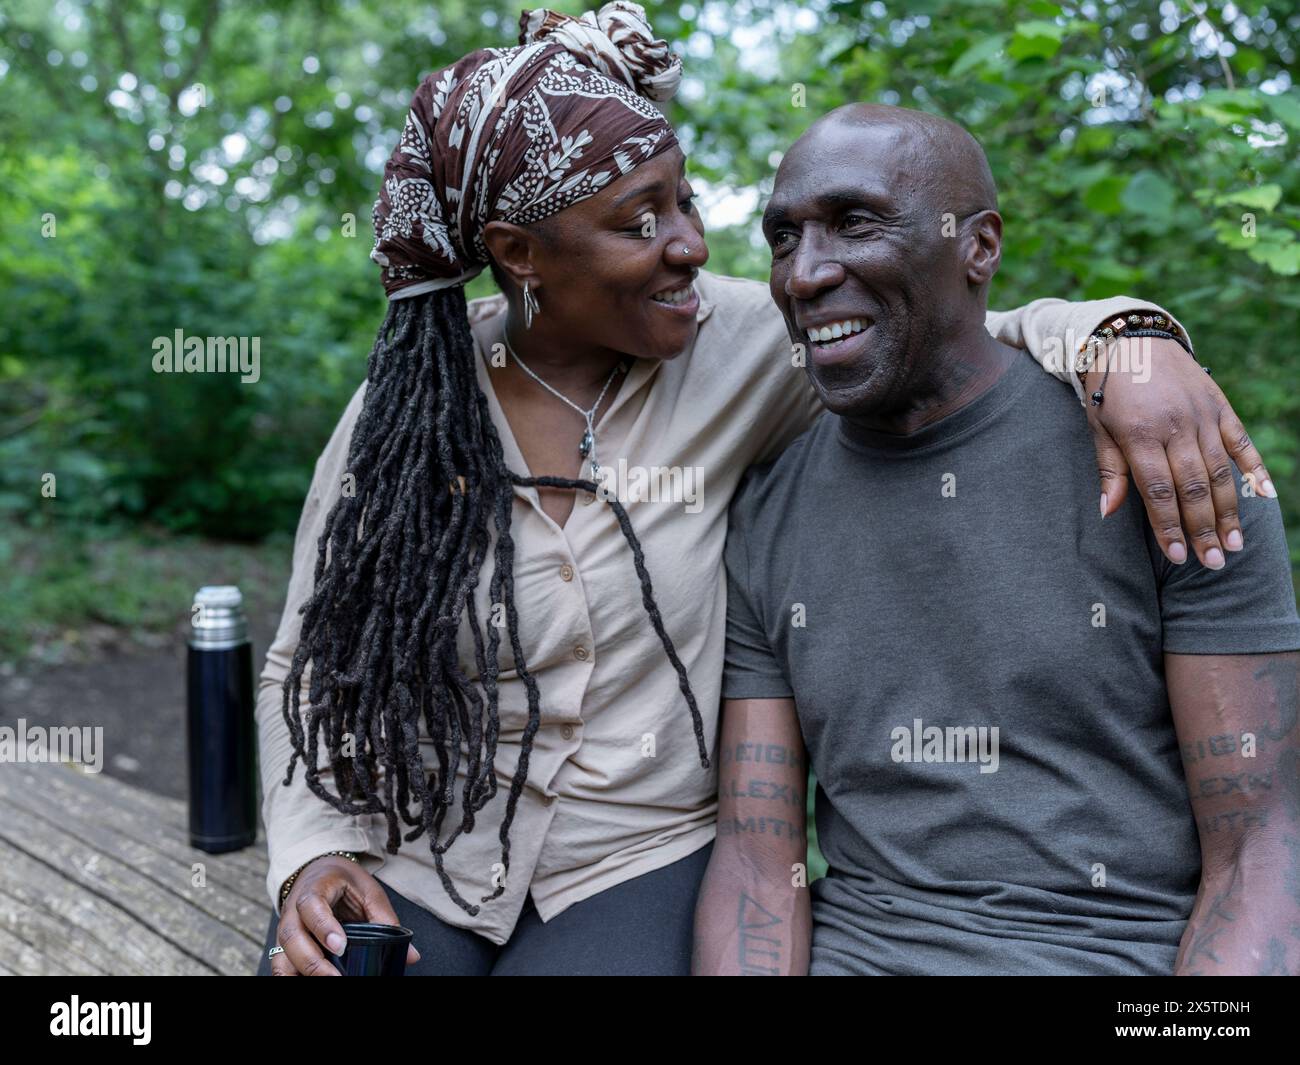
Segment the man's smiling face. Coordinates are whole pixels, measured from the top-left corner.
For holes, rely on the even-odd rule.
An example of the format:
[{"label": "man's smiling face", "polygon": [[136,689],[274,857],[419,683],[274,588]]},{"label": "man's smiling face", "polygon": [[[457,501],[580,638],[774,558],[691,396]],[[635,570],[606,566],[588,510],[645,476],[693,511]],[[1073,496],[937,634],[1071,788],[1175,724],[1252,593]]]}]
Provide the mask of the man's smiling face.
[{"label": "man's smiling face", "polygon": [[[885,411],[905,402],[906,394],[953,303],[970,299],[965,270],[951,227],[945,236],[943,213],[953,210],[960,219],[959,204],[942,202],[943,166],[929,136],[917,128],[911,112],[879,108],[836,111],[813,125],[783,158],[762,225],[772,253],[770,290],[795,343],[805,345],[809,373],[826,407],[837,413]],[[882,117],[864,122],[863,113]]]}]

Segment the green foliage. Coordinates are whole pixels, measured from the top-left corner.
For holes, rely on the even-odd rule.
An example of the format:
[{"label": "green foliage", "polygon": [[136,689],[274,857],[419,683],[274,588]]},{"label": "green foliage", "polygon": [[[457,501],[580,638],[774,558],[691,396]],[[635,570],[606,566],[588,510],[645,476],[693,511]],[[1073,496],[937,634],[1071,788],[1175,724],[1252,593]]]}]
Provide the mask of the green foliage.
[{"label": "green foliage", "polygon": [[[935,2],[830,3],[813,30],[771,29],[773,62],[757,62],[730,39],[716,39],[709,63],[692,69],[709,82],[704,100],[681,109],[695,138],[694,169],[713,179],[770,190],[771,152],[778,152],[819,115],[844,102],[874,100],[934,111],[962,123],[982,141],[999,184],[1007,239],[993,303],[1005,307],[1042,295],[1092,298],[1124,293],[1161,302],[1178,314],[1260,445],[1279,484],[1296,558],[1300,559],[1300,489],[1296,334],[1300,293],[1292,278],[1300,268],[1300,176],[1295,147],[1300,131],[1300,96],[1290,80],[1300,19],[1295,4],[1237,4],[1209,3],[1204,24],[1186,5]],[[1222,58],[1207,45],[1217,31],[1229,42]],[[780,10],[779,5],[754,5],[755,17]],[[807,108],[791,104],[802,88]]]},{"label": "green foliage", "polygon": [[292,547],[286,534],[273,534],[258,546],[217,544],[164,532],[164,530],[99,526],[78,529],[15,529],[0,538],[0,570],[5,573],[6,594],[0,597],[0,660],[19,658],[35,651],[43,658],[56,661],[98,631],[111,630],[116,643],[163,634],[179,634],[189,622],[189,611],[199,572],[211,583],[235,583],[245,590],[249,613],[275,611],[282,602],[285,564]]}]

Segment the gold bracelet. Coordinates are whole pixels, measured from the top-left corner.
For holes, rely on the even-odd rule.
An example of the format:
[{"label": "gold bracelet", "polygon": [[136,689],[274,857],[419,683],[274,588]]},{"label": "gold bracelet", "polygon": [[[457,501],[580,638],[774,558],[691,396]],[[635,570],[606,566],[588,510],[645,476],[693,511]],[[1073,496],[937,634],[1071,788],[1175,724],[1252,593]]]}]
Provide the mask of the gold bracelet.
[{"label": "gold bracelet", "polygon": [[354,852],[331,851],[317,855],[305,862],[292,873],[282,886],[279,898],[280,909],[282,909],[293,884],[299,875],[307,866],[321,857],[330,856],[341,856],[359,864],[359,857]]}]

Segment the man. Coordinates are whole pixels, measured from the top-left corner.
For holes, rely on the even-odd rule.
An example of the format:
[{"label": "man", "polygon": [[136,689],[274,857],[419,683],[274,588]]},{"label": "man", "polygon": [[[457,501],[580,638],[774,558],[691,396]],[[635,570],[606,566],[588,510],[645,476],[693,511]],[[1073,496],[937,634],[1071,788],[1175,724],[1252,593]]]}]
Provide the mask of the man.
[{"label": "man", "polygon": [[[771,291],[830,413],[773,464],[755,471],[733,504],[727,557],[730,584],[718,836],[697,908],[695,972],[854,974],[1300,973],[1300,730],[1296,729],[1299,629],[1279,508],[1224,462],[1201,491],[1236,483],[1244,543],[1227,558],[1168,562],[1138,507],[1099,517],[1087,426],[1065,415],[1075,396],[983,330],[987,290],[1000,262],[1002,225],[990,170],[979,145],[961,128],[930,115],[884,106],[846,106],[816,123],[783,159],[763,225],[772,250]],[[805,889],[805,748],[818,782],[815,822],[830,873]],[[1009,510],[997,502],[1019,493],[1027,505]]]}]

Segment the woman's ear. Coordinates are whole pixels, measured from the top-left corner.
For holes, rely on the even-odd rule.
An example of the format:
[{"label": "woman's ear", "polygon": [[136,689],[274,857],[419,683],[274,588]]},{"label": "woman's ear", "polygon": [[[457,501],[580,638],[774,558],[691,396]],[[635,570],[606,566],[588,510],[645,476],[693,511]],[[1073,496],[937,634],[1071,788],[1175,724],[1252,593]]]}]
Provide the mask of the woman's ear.
[{"label": "woman's ear", "polygon": [[493,259],[504,275],[510,278],[520,288],[528,281],[534,289],[539,288],[539,277],[536,260],[540,245],[536,235],[516,224],[493,220],[484,227],[483,240]]},{"label": "woman's ear", "polygon": [[995,210],[985,210],[970,218],[966,263],[967,281],[974,286],[986,285],[996,274],[1000,264],[1002,235],[1002,218]]}]

